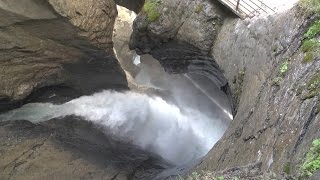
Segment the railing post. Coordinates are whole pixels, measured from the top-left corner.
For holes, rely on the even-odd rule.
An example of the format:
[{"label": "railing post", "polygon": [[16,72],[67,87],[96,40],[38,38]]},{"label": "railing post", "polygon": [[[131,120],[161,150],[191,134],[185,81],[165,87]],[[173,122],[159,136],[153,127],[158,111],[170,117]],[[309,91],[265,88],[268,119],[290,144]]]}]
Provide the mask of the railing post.
[{"label": "railing post", "polygon": [[236,7],[236,11],[238,11],[240,2],[240,0],[238,0],[237,3]]}]

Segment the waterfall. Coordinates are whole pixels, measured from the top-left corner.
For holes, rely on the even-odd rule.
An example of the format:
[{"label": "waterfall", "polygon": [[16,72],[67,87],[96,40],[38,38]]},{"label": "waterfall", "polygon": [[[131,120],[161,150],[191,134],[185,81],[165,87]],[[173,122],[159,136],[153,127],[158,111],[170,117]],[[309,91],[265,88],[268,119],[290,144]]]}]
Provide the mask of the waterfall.
[{"label": "waterfall", "polygon": [[27,104],[22,107],[0,115],[0,120],[28,120],[34,123],[38,123],[49,120],[53,118],[64,117],[70,115],[75,115],[92,122],[101,128],[106,134],[110,134],[127,142],[137,146],[145,150],[156,154],[165,160],[175,165],[182,165],[198,159],[205,155],[220,138],[226,129],[226,125],[215,124],[215,120],[196,109],[190,108],[186,106],[182,108],[167,102],[159,97],[153,97],[143,94],[132,92],[126,92],[105,91],[89,96],[84,96],[60,105],[56,105],[48,103],[35,103]]}]

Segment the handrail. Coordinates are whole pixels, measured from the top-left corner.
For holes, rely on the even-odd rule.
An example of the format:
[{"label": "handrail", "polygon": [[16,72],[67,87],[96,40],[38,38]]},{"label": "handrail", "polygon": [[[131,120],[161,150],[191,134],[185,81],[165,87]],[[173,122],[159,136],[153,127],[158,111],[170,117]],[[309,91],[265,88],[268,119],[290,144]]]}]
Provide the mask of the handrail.
[{"label": "handrail", "polygon": [[240,9],[239,8],[240,0],[237,1],[236,10]]},{"label": "handrail", "polygon": [[249,17],[251,18],[256,15],[260,14],[261,12],[268,13],[268,10],[270,10],[274,12],[274,10],[260,0],[218,0],[220,1],[224,4],[230,8],[239,16],[243,18],[245,17]]}]

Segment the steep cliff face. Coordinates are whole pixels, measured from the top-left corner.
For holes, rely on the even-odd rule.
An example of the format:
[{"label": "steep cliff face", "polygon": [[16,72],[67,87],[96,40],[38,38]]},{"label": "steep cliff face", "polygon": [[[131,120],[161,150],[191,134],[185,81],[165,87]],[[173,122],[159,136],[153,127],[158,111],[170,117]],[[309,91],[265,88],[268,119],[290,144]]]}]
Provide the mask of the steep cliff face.
[{"label": "steep cliff face", "polygon": [[[0,18],[0,49],[1,53],[0,62],[0,110],[4,110],[21,104],[27,101],[54,101],[61,102],[85,94],[89,94],[100,90],[109,88],[122,89],[127,87],[125,76],[117,61],[113,56],[112,43],[112,34],[115,18],[117,14],[114,1],[51,1],[47,2],[43,1],[30,0],[21,2],[19,1],[0,1],[0,13],[2,18]],[[36,91],[36,96],[32,95]]]},{"label": "steep cliff face", "polygon": [[320,63],[318,57],[307,63],[303,61],[306,54],[302,51],[301,46],[304,35],[310,25],[316,17],[308,17],[302,8],[296,7],[286,12],[254,20],[243,21],[232,19],[226,20],[213,46],[212,54],[217,62],[224,71],[227,78],[238,101],[238,110],[234,120],[223,138],[212,150],[201,165],[199,169],[222,170],[237,166],[243,166],[259,164],[259,169],[263,172],[273,172],[277,174],[279,179],[283,175],[288,176],[298,173],[298,169],[303,160],[305,154],[314,139],[320,136],[318,127],[320,122],[319,109],[319,99],[317,95],[310,96],[310,82],[319,76]]},{"label": "steep cliff face", "polygon": [[[310,17],[301,9],[297,7],[283,13],[244,21],[228,16],[224,13],[218,13],[216,24],[224,24],[212,27],[212,22],[205,21],[207,16],[201,16],[207,12],[220,12],[211,10],[195,12],[186,19],[193,21],[193,26],[187,23],[179,8],[190,9],[198,6],[188,1],[168,4],[162,0],[158,8],[160,15],[154,22],[150,22],[147,13],[140,13],[134,24],[134,29],[131,41],[131,47],[142,53],[149,53],[158,59],[167,71],[175,73],[182,73],[189,72],[196,67],[198,73],[208,76],[225,77],[224,84],[230,86],[237,113],[231,125],[222,139],[215,146],[199,166],[194,171],[217,171],[227,170],[221,173],[233,173],[243,179],[275,173],[278,179],[284,176],[295,176],[307,150],[310,146],[312,140],[320,136],[318,128],[319,124],[319,95],[311,91],[309,86],[320,86],[314,83],[319,75],[318,71],[320,67],[318,57],[308,63],[304,63],[305,55],[301,48],[301,44],[309,25],[314,21],[315,17]],[[184,26],[192,29],[192,33],[182,30]],[[206,73],[210,69],[223,69],[212,73]],[[210,5],[215,7],[219,9],[215,3]],[[141,43],[137,43],[137,39],[142,39]],[[176,12],[175,16],[169,13]],[[190,53],[196,51],[197,55]],[[201,28],[205,26],[209,28]]]}]

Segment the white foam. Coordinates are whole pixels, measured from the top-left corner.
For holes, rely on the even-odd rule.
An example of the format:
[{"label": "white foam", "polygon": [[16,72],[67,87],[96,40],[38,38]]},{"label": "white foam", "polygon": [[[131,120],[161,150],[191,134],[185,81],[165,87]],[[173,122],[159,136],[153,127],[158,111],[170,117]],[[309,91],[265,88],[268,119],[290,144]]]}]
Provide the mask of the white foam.
[{"label": "white foam", "polygon": [[146,95],[132,92],[121,93],[110,91],[105,91],[89,96],[84,96],[61,105],[45,104],[40,103],[28,104],[18,109],[9,112],[0,116],[1,120],[15,120],[22,119],[37,123],[58,117],[63,117],[69,115],[77,115],[100,126],[105,128],[108,132],[120,138],[123,138],[132,143],[146,150],[157,154],[166,160],[177,165],[181,165],[202,157],[207,153],[222,135],[227,127],[215,124],[215,120],[208,117],[197,110],[188,108],[180,109],[176,106],[168,103],[159,97],[150,97]]}]

